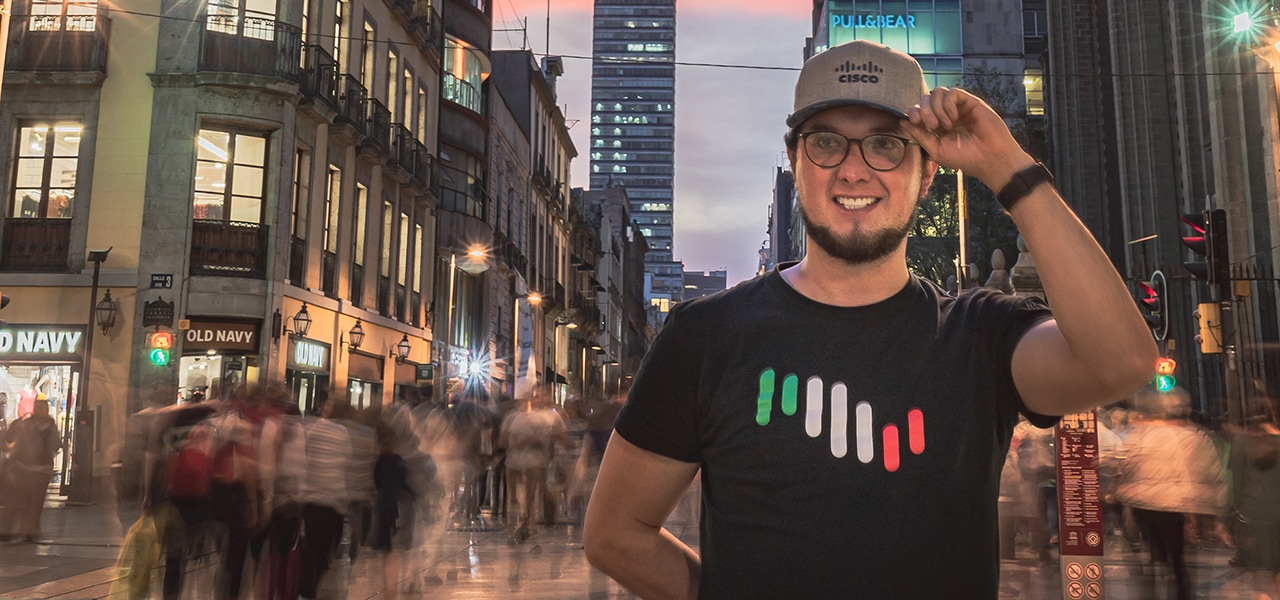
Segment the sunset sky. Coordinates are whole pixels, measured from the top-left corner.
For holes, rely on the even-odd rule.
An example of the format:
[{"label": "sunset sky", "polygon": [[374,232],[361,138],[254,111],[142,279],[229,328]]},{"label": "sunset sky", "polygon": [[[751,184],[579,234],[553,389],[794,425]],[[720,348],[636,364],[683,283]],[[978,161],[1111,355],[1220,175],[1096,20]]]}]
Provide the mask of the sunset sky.
[{"label": "sunset sky", "polygon": [[[678,62],[782,67],[788,70],[769,70],[677,65],[676,76],[675,259],[684,261],[686,270],[727,269],[729,285],[754,276],[759,249],[767,238],[768,212],[775,168],[786,162],[781,140],[805,41],[809,34],[811,2],[804,0],[678,0],[676,52]],[[558,83],[559,104],[572,126],[570,131],[580,156],[573,162],[572,185],[587,188],[590,108],[590,62],[593,1],[587,0],[550,0],[550,54],[565,56],[565,74]],[[528,47],[540,56],[546,49],[548,0],[493,0],[494,49],[519,49],[526,42],[520,29],[527,18]]]}]

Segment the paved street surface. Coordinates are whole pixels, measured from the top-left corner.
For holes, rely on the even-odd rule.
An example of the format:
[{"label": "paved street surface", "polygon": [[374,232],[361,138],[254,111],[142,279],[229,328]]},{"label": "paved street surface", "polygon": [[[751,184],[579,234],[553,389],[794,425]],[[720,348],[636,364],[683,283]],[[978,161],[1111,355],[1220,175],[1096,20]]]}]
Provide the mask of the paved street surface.
[{"label": "paved street surface", "polygon": [[[580,529],[570,524],[550,527],[528,542],[509,546],[505,533],[481,523],[466,527],[451,527],[418,554],[406,558],[399,590],[403,598],[510,599],[579,599],[634,598],[610,579],[589,567],[582,552]],[[46,512],[39,544],[0,546],[0,598],[106,598],[116,574],[115,562],[124,532],[139,514],[137,505],[66,506],[53,500]],[[1106,597],[1113,600],[1173,597],[1163,588],[1151,589],[1164,583],[1163,576],[1148,576],[1143,552],[1129,552],[1121,540],[1111,537],[1104,571]],[[1248,592],[1249,577],[1229,567],[1230,550],[1189,548],[1189,555],[1197,599],[1257,598]],[[1018,559],[1003,561],[1001,599],[1039,599],[1062,598],[1057,560],[1042,564],[1028,549],[1019,548]],[[323,583],[321,597],[341,599],[383,598],[381,558],[366,549],[354,561],[338,559]],[[215,556],[190,562],[183,598],[212,598],[213,578],[218,562]],[[691,491],[667,525],[688,543],[697,543],[696,492]],[[160,571],[156,571],[152,597],[159,597]]]}]

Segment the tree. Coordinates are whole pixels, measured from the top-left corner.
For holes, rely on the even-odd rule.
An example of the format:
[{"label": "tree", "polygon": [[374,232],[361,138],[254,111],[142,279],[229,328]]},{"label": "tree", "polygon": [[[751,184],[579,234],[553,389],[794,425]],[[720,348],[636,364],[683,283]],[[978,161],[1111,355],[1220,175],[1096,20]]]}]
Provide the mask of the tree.
[{"label": "tree", "polygon": [[[954,260],[959,252],[959,219],[956,192],[955,170],[940,168],[929,192],[921,201],[917,211],[917,219],[908,241],[907,259],[909,267],[918,275],[942,285],[956,273]],[[1018,257],[1016,241],[1018,233],[1011,219],[995,199],[995,193],[977,180],[966,176],[965,185],[968,207],[968,262],[977,264],[979,268],[978,280],[984,282],[990,271],[990,257],[995,249],[1001,249],[1007,257]],[[1017,79],[993,70],[974,68],[963,77],[962,87],[988,103],[1009,125],[1014,136],[1024,147],[1032,150],[1036,135],[1024,112],[1022,91]]]}]

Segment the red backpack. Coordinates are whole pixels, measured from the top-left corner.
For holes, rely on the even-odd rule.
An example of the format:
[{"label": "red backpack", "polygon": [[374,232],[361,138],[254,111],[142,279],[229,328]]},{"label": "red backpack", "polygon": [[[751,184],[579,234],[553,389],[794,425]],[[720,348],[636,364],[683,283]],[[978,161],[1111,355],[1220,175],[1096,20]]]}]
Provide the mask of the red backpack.
[{"label": "red backpack", "polygon": [[166,492],[169,498],[184,499],[197,499],[209,496],[214,452],[214,431],[205,418],[194,425],[189,430],[182,445],[170,455],[166,468]]}]

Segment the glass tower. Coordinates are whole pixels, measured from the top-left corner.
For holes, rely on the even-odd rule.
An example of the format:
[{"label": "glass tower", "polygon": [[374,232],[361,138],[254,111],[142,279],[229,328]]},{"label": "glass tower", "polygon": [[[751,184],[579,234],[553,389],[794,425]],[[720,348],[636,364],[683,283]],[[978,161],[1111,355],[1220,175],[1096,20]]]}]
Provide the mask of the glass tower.
[{"label": "glass tower", "polygon": [[673,260],[672,242],[673,222],[675,28],[675,0],[596,0],[594,12],[591,137],[590,146],[590,189],[603,189],[617,185],[625,186],[630,201],[632,218],[643,232],[649,244],[646,267],[651,302],[678,301],[683,286],[681,265]]}]

